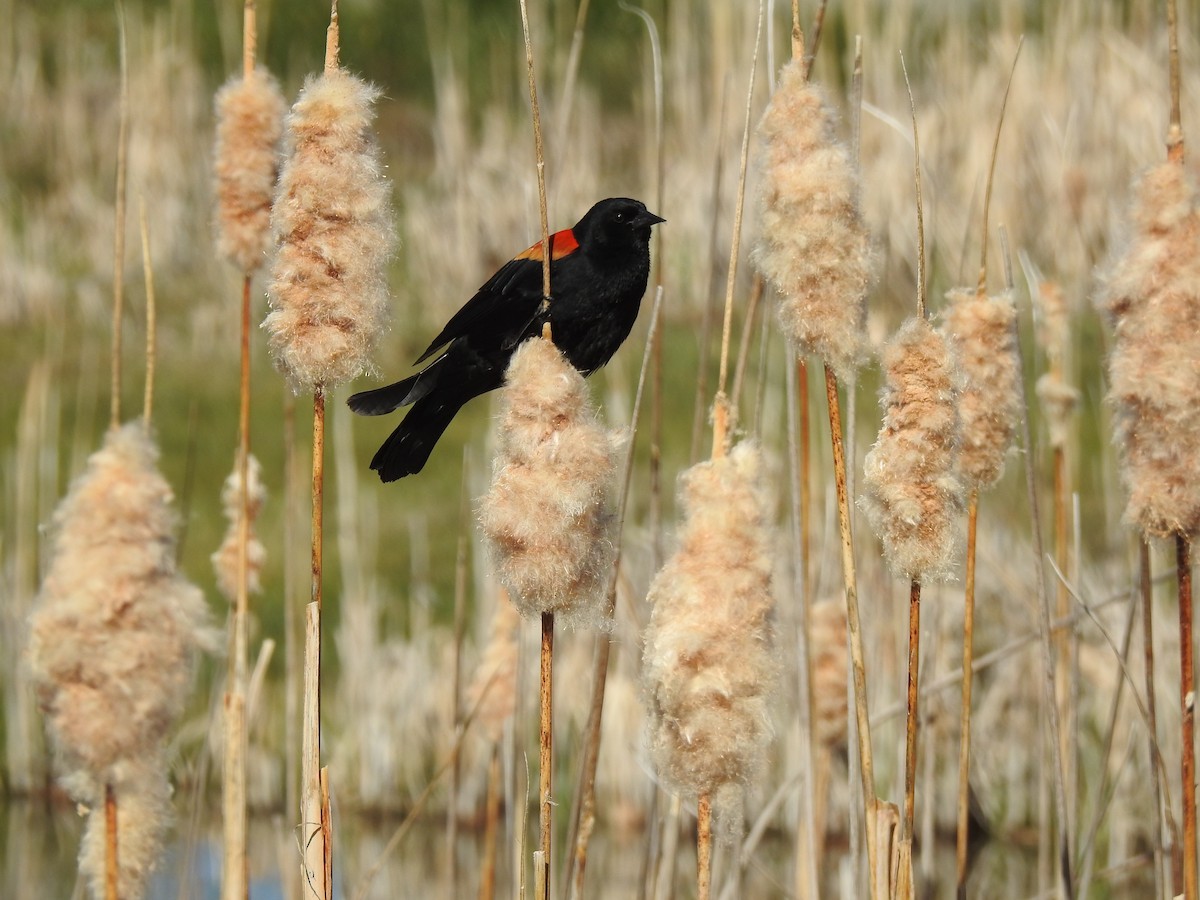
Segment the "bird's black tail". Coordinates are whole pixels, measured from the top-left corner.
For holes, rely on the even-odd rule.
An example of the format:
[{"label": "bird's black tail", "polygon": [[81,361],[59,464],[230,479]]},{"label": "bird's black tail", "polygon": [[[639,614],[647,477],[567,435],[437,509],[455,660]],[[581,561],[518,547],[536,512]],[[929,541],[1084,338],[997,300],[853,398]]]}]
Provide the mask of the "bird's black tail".
[{"label": "bird's black tail", "polygon": [[[378,473],[382,483],[391,482],[420,471],[427,461],[435,445],[467,398],[448,402],[430,397],[418,400],[402,421],[386,440],[373,457],[370,468]],[[384,388],[379,391],[387,391],[391,388]]]},{"label": "bird's black tail", "polygon": [[440,369],[435,363],[415,375],[390,385],[354,394],[347,399],[347,403],[351,410],[359,415],[372,416],[384,415],[404,406],[413,404],[429,394],[437,382]]}]

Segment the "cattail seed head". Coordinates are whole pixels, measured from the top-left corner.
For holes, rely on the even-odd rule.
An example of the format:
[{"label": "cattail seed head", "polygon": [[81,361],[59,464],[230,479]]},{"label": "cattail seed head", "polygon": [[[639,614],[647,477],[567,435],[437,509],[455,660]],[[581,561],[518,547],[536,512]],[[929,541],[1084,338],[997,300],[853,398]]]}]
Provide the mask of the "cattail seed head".
[{"label": "cattail seed head", "polygon": [[657,772],[670,788],[689,794],[713,794],[717,803],[753,780],[762,765],[766,747],[773,732],[768,705],[769,691],[777,675],[772,653],[772,564],[770,522],[770,492],[764,477],[761,454],[756,445],[744,441],[727,455],[692,467],[681,478],[680,500],[683,510],[678,549],[651,582],[648,599],[653,609],[643,645],[643,682],[650,718],[650,746]]},{"label": "cattail seed head", "polygon": [[1152,536],[1195,535],[1200,528],[1200,480],[1197,476],[1197,461],[1200,457],[1200,214],[1195,183],[1182,165],[1168,162],[1150,169],[1137,184],[1130,243],[1109,272],[1097,303],[1113,323],[1114,339],[1109,356],[1110,390],[1108,399],[1114,408],[1115,442],[1120,453],[1122,477],[1130,493],[1124,519]]},{"label": "cattail seed head", "polygon": [[215,153],[216,194],[217,198],[216,225],[219,252],[245,273],[252,273],[263,263],[270,245],[271,204],[278,168],[278,154],[286,105],[278,84],[270,73],[260,67],[246,77],[238,76],[227,82],[216,94],[217,131]]},{"label": "cattail seed head", "polygon": [[832,113],[819,88],[805,80],[803,61],[792,60],[782,68],[776,89],[758,127],[762,175],[761,236],[754,257],[758,269],[780,294],[779,320],[785,333],[801,352],[813,353],[829,364],[841,380],[850,380],[865,354],[863,322],[865,299],[871,278],[872,254],[860,207],[858,174],[848,151],[836,138]]},{"label": "cattail seed head", "polygon": [[811,687],[812,701],[812,728],[819,743],[829,749],[845,747],[848,734],[848,627],[844,603],[839,600],[824,600],[811,605],[809,612],[809,631],[808,638],[812,663]]},{"label": "cattail seed head", "polygon": [[[145,894],[149,879],[162,857],[166,835],[173,818],[171,807],[172,788],[166,774],[168,765],[158,752],[144,759],[118,764],[111,775],[117,809],[118,895],[122,900],[140,900]],[[79,869],[90,885],[92,896],[98,900],[106,896],[107,831],[104,804],[104,786],[93,782],[88,786],[78,781],[70,785],[72,796],[89,809],[79,850]]]},{"label": "cattail seed head", "polygon": [[271,219],[278,246],[268,290],[272,308],[264,323],[276,363],[296,391],[342,383],[368,370],[376,341],[386,327],[388,302],[386,266],[395,246],[388,181],[384,179],[379,149],[370,130],[380,90],[339,69],[308,79],[287,119],[289,151],[282,172]]},{"label": "cattail seed head", "polygon": [[516,609],[502,590],[491,621],[489,638],[466,693],[466,705],[468,709],[476,709],[475,719],[489,740],[496,743],[502,738],[505,723],[515,712],[518,651],[518,629],[521,619]]},{"label": "cattail seed head", "polygon": [[958,464],[962,431],[958,410],[960,373],[944,338],[922,317],[907,320],[884,351],[885,386],[881,395],[883,423],[876,442],[864,459],[866,494],[861,501],[893,574],[912,580],[945,579],[951,577],[958,553],[961,516],[965,506],[965,492]]},{"label": "cattail seed head", "polygon": [[519,346],[510,363],[503,394],[498,446],[490,488],[480,503],[479,518],[498,575],[522,616],[530,617],[551,611],[573,627],[604,627],[608,621],[605,599],[614,555],[615,485],[618,452],[624,437],[603,427],[589,401],[585,381],[551,342],[536,337]]},{"label": "cattail seed head", "polygon": [[[239,524],[242,505],[240,467],[236,462],[222,489],[221,498],[225,516],[229,524],[221,546],[211,557],[219,590],[230,601],[236,600],[238,589]],[[255,523],[265,502],[266,490],[261,478],[261,463],[251,454],[247,462],[247,479],[248,483],[247,508],[249,523],[249,539],[246,552],[248,591],[258,594],[261,590],[260,576],[266,560],[266,549],[255,533]]]},{"label": "cattail seed head", "polygon": [[960,464],[964,480],[969,488],[985,489],[995,484],[1003,473],[1005,458],[1012,445],[1020,410],[1020,369],[1017,356],[1015,327],[1016,310],[1010,293],[989,297],[967,289],[953,289],[946,295],[950,301],[942,331],[954,350],[961,368],[963,385],[959,403],[962,433]]},{"label": "cattail seed head", "polygon": [[31,618],[29,662],[40,701],[65,772],[81,768],[101,783],[115,764],[154,752],[181,711],[190,684],[195,650],[216,645],[202,594],[176,571],[171,489],[157,469],[158,451],[143,426],[136,423],[108,431],[103,448],[93,454],[55,513],[52,558]]}]

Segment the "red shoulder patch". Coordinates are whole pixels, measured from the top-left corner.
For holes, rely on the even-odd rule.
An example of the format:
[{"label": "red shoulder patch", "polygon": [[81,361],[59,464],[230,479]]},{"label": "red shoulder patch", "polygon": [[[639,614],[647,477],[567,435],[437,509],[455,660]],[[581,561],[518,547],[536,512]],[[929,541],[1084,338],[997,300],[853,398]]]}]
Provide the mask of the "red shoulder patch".
[{"label": "red shoulder patch", "polygon": [[[550,236],[551,254],[551,260],[558,260],[572,253],[578,249],[579,245],[571,229],[567,229],[555,233]],[[543,251],[542,242],[540,241],[516,256],[515,259],[522,260],[526,259],[539,261],[543,260]]]}]

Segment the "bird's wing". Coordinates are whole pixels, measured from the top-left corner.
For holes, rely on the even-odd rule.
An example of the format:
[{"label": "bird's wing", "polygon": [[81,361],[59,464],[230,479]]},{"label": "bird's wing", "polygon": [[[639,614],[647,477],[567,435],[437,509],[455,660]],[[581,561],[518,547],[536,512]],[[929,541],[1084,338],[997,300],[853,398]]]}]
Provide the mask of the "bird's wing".
[{"label": "bird's wing", "polygon": [[[456,339],[474,335],[510,339],[517,326],[521,332],[536,315],[542,296],[542,245],[540,241],[503,265],[447,323],[415,363],[419,364]],[[550,238],[552,264],[577,251],[580,247],[570,229],[554,233]]]}]

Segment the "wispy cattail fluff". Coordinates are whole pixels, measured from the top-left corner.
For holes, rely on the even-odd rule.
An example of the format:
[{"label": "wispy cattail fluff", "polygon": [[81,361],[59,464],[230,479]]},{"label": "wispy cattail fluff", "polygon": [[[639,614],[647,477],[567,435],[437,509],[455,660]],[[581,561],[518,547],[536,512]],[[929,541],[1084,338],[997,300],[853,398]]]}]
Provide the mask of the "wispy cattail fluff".
[{"label": "wispy cattail fluff", "polygon": [[1110,400],[1114,408],[1115,439],[1122,461],[1122,476],[1130,495],[1124,518],[1152,535],[1195,535],[1200,528],[1200,479],[1197,475],[1197,461],[1200,457],[1200,260],[1200,216],[1195,183],[1181,164],[1163,163],[1146,172],[1137,187],[1130,243],[1111,268],[1098,303],[1113,323],[1115,339],[1109,356]]},{"label": "wispy cattail fluff", "polygon": [[270,226],[271,206],[278,166],[278,154],[286,105],[276,81],[264,68],[258,68],[248,77],[236,77],[227,82],[216,94],[217,131],[215,153],[215,169],[217,202],[216,221],[219,252],[245,273],[253,272],[263,263],[270,245]]},{"label": "wispy cattail fluff", "polygon": [[648,598],[653,610],[644,638],[643,681],[650,716],[650,745],[657,773],[672,789],[688,794],[711,794],[720,813],[736,818],[741,790],[760,770],[772,730],[767,696],[777,674],[772,652],[772,567],[769,488],[764,477],[761,453],[753,443],[743,442],[726,456],[692,466],[681,478],[682,523],[678,549],[651,582]]},{"label": "wispy cattail fluff", "polygon": [[498,600],[491,624],[489,638],[466,694],[466,709],[476,709],[475,720],[490,741],[496,742],[502,738],[505,723],[515,711],[518,646],[518,626],[521,618],[512,603],[503,594]]},{"label": "wispy cattail fluff", "polygon": [[370,368],[370,356],[387,320],[388,292],[385,267],[395,245],[388,182],[384,179],[379,150],[370,129],[380,90],[339,69],[308,79],[287,119],[289,153],[282,170],[271,219],[278,246],[268,290],[272,308],[264,323],[275,360],[296,390],[343,383]]},{"label": "wispy cattail fluff", "polygon": [[840,379],[851,379],[864,354],[864,306],[872,263],[869,239],[860,208],[858,174],[847,148],[837,140],[832,113],[820,90],[805,79],[803,61],[793,60],[782,68],[777,87],[758,127],[762,180],[760,241],[754,255],[758,269],[782,296],[778,314],[784,331],[802,352],[814,353],[831,366]]},{"label": "wispy cattail fluff", "polygon": [[943,330],[957,357],[962,372],[962,390],[959,401],[962,435],[960,466],[967,487],[982,489],[990,488],[1003,474],[1005,458],[1012,444],[1020,411],[1020,377],[1015,330],[1016,310],[1010,293],[989,297],[971,289],[952,289],[947,296],[950,304],[947,310]]},{"label": "wispy cattail fluff", "polygon": [[1069,311],[1064,293],[1058,285],[1052,282],[1042,282],[1037,293],[1037,308],[1040,313],[1039,339],[1049,362],[1049,370],[1039,378],[1036,388],[1040,404],[1048,426],[1050,442],[1053,447],[1064,447],[1069,436],[1070,422],[1079,401],[1079,392],[1065,381],[1064,372],[1066,347],[1069,336]]},{"label": "wispy cattail fluff", "polygon": [[507,371],[492,482],[480,505],[479,517],[498,576],[523,616],[529,617],[551,612],[573,627],[605,626],[608,618],[604,603],[615,550],[613,539],[616,463],[623,436],[603,427],[589,402],[584,379],[549,341],[537,338],[525,342],[515,353]]},{"label": "wispy cattail fluff", "polygon": [[[130,771],[160,757],[167,732],[180,713],[189,688],[196,649],[214,647],[215,636],[208,627],[208,611],[201,592],[176,571],[171,488],[157,470],[158,451],[140,422],[112,430],[56,511],[51,562],[31,618],[29,664],[68,788],[94,785],[77,798],[90,804],[106,782],[120,789]],[[122,896],[137,897],[141,887],[134,884]],[[131,861],[132,871],[144,873],[146,865]]]},{"label": "wispy cattail fluff", "polygon": [[[117,835],[119,868],[118,895],[124,900],[136,900],[144,895],[145,887],[161,856],[165,837],[173,819],[171,804],[172,789],[166,774],[168,766],[159,753],[150,757],[114,767],[113,785],[117,808]],[[70,783],[71,795],[90,809],[81,841],[79,860],[80,871],[87,879],[94,897],[105,897],[107,836],[104,809],[104,786],[90,780]]]},{"label": "wispy cattail fluff", "polygon": [[818,741],[827,748],[839,748],[845,746],[848,733],[848,628],[844,601],[836,600],[825,600],[811,605],[809,612],[809,645],[811,649],[812,667],[811,681],[813,730]]},{"label": "wispy cattail fluff", "polygon": [[914,581],[950,578],[958,555],[962,515],[965,505],[964,487],[958,464],[961,441],[961,426],[958,410],[960,373],[946,341],[923,317],[907,320],[885,350],[883,358],[886,380],[880,401],[885,416],[877,440],[864,459],[865,494],[862,503],[882,547],[892,573]]},{"label": "wispy cattail fluff", "polygon": [[[220,547],[211,557],[216,575],[218,588],[231,601],[236,600],[238,589],[239,523],[241,512],[241,489],[240,468],[235,461],[234,469],[227,478],[222,489],[221,497],[224,513],[229,523],[226,534]],[[247,546],[247,564],[248,590],[253,594],[261,591],[260,577],[266,558],[266,549],[258,538],[254,527],[266,497],[266,490],[261,478],[261,466],[256,457],[250,454],[247,464],[248,477],[247,508],[249,523],[249,540]]]}]

